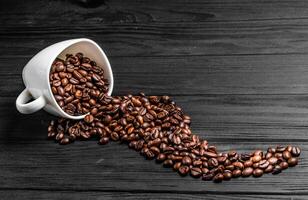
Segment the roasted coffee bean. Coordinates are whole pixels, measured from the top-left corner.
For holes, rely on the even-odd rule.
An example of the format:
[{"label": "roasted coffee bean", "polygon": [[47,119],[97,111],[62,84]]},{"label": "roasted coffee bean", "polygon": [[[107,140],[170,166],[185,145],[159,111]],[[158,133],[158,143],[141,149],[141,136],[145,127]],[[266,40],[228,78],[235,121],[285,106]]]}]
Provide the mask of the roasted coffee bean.
[{"label": "roasted coffee bean", "polygon": [[206,151],[206,153],[205,151],[203,155],[209,158],[216,158],[217,156],[217,154],[215,153],[210,152]]},{"label": "roasted coffee bean", "polygon": [[94,118],[93,115],[89,114],[90,115],[86,115],[84,118],[84,121],[89,124],[93,122]]},{"label": "roasted coffee bean", "polygon": [[265,169],[269,166],[269,162],[266,160],[261,160],[259,163],[259,168],[261,169]]},{"label": "roasted coffee bean", "polygon": [[256,155],[252,157],[252,161],[255,163],[260,161],[262,158],[260,155]]},{"label": "roasted coffee bean", "polygon": [[287,160],[292,157],[291,153],[289,151],[285,150],[282,154],[283,158],[286,160]]},{"label": "roasted coffee bean", "polygon": [[188,156],[184,156],[186,157],[183,157],[182,161],[183,165],[190,165],[192,162],[190,157]]},{"label": "roasted coffee bean", "polygon": [[279,174],[282,170],[280,166],[278,165],[277,165],[273,168],[272,173],[272,174],[276,175],[274,174]]},{"label": "roasted coffee bean", "polygon": [[236,178],[236,177],[240,177],[242,175],[242,171],[239,169],[235,169],[234,171],[233,169],[232,176]]},{"label": "roasted coffee bean", "polygon": [[202,174],[206,174],[210,171],[209,170],[208,168],[201,168]]},{"label": "roasted coffee bean", "polygon": [[173,165],[173,169],[176,171],[178,171],[182,164],[181,162],[177,162]]},{"label": "roasted coffee bean", "polygon": [[109,138],[107,137],[103,137],[99,140],[99,144],[105,145],[106,144],[109,142]]},{"label": "roasted coffee bean", "polygon": [[232,177],[233,176],[231,171],[227,170],[225,170],[223,174],[224,180],[230,180]]},{"label": "roasted coffee bean", "polygon": [[276,149],[273,147],[269,147],[267,151],[268,153],[272,153],[272,154],[276,153]]},{"label": "roasted coffee bean", "polygon": [[202,180],[207,181],[212,180],[215,175],[212,173],[206,173],[208,174],[203,174],[202,176]]},{"label": "roasted coffee bean", "polygon": [[255,168],[259,168],[260,163],[258,161],[257,163],[253,163],[252,167]]},{"label": "roasted coffee bean", "polygon": [[301,151],[298,147],[293,147],[291,151],[292,155],[296,157],[298,157],[300,155]]},{"label": "roasted coffee bean", "polygon": [[251,160],[246,161],[244,162],[244,166],[245,168],[250,167],[254,164],[253,163]]},{"label": "roasted coffee bean", "polygon": [[269,165],[265,170],[264,168],[264,173],[271,173],[272,172],[274,167],[271,165]]},{"label": "roasted coffee bean", "polygon": [[281,152],[285,151],[286,148],[283,146],[277,146],[276,148],[276,152],[278,152],[283,153]]},{"label": "roasted coffee bean", "polygon": [[181,176],[182,175],[183,176],[188,174],[189,170],[190,170],[188,166],[182,165],[178,170]]},{"label": "roasted coffee bean", "polygon": [[268,153],[265,154],[265,159],[270,159],[273,155],[273,154],[268,152]]},{"label": "roasted coffee bean", "polygon": [[269,164],[271,165],[275,165],[277,163],[278,159],[276,157],[272,157],[268,159]]},{"label": "roasted coffee bean", "polygon": [[119,140],[119,136],[117,132],[112,132],[111,135],[111,139],[114,141],[118,141]]},{"label": "roasted coffee bean", "polygon": [[157,156],[156,160],[159,162],[164,162],[162,161],[166,160],[166,154],[162,153],[161,153]]},{"label": "roasted coffee bean", "polygon": [[250,167],[247,168],[246,168],[242,171],[242,175],[243,177],[247,177],[251,175],[253,173],[254,169]]},{"label": "roasted coffee bean", "polygon": [[217,167],[219,164],[216,158],[210,158],[208,162],[209,167]]},{"label": "roasted coffee bean", "polygon": [[58,141],[62,140],[64,136],[65,135],[61,132],[57,134],[55,139]]},{"label": "roasted coffee bean", "polygon": [[258,168],[256,169],[254,169],[253,172],[253,176],[255,177],[259,177],[263,175],[263,170]]},{"label": "roasted coffee bean", "polygon": [[225,169],[230,170],[231,170],[231,171],[235,169],[234,165],[229,165],[225,166]]},{"label": "roasted coffee bean", "polygon": [[235,162],[233,163],[232,163],[235,168],[243,170],[241,169],[244,169],[244,164],[240,162]]},{"label": "roasted coffee bean", "polygon": [[200,168],[196,167],[195,168],[191,168],[190,173],[192,177],[199,178],[202,174],[202,170]]},{"label": "roasted coffee bean", "polygon": [[280,166],[282,170],[287,169],[289,165],[287,165],[289,164],[285,161],[282,162],[278,165]]},{"label": "roasted coffee bean", "polygon": [[292,157],[293,158],[289,158],[287,161],[288,165],[291,167],[292,167],[298,164],[298,158]]},{"label": "roasted coffee bean", "polygon": [[70,141],[68,137],[65,137],[60,140],[60,144],[64,145],[69,143]]},{"label": "roasted coffee bean", "polygon": [[173,161],[170,159],[168,159],[163,162],[164,167],[171,167],[173,165]]},{"label": "roasted coffee bean", "polygon": [[223,174],[219,173],[217,174],[213,177],[213,181],[217,183],[221,182],[224,178]]}]

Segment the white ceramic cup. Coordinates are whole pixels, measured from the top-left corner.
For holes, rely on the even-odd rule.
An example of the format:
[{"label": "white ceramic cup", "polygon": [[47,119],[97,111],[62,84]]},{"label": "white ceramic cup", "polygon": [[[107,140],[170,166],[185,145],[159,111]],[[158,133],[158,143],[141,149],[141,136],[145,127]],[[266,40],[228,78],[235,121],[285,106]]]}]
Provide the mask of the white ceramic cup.
[{"label": "white ceramic cup", "polygon": [[[70,115],[63,111],[57,103],[52,93],[49,80],[50,69],[54,60],[58,57],[64,59],[67,53],[72,54],[82,52],[86,56],[95,61],[97,65],[103,68],[105,77],[109,82],[109,86],[108,95],[111,95],[113,88],[113,73],[108,59],[102,49],[93,41],[89,39],[82,38],[80,39],[75,39],[63,41],[52,45],[42,50],[33,57],[25,66],[22,73],[23,81],[26,87],[16,99],[16,106],[18,111],[24,114],[29,114],[37,111],[43,108],[43,109],[52,114],[58,116],[71,119],[82,119],[86,115],[74,116]],[[31,99],[35,100],[28,102]]]}]

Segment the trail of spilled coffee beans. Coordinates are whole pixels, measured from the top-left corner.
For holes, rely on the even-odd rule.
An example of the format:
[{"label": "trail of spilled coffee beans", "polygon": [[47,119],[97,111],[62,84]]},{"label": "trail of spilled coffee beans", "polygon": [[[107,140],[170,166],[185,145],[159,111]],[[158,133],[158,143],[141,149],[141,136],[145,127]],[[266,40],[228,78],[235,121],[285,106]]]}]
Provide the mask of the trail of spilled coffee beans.
[{"label": "trail of spilled coffee beans", "polygon": [[53,138],[61,144],[67,144],[77,139],[85,140],[94,137],[98,139],[100,144],[107,144],[110,140],[128,143],[128,146],[138,151],[148,159],[155,159],[166,167],[171,167],[181,175],[190,175],[197,178],[202,177],[203,180],[213,180],[219,182],[240,176],[245,177],[252,176],[259,177],[266,173],[278,174],[284,169],[297,165],[300,152],[300,148],[289,146],[278,146],[275,148],[270,148],[265,152],[258,150],[252,153],[244,154],[239,154],[235,151],[231,151],[227,153],[219,153],[215,146],[209,145],[207,141],[201,139],[196,135],[191,132],[190,126],[191,118],[183,113],[182,109],[175,104],[168,96],[151,96],[147,97],[142,94],[139,96],[131,96],[133,95],[110,97],[105,95],[99,100],[100,108],[93,108],[90,113],[82,121],[74,121],[61,118],[57,121],[52,121],[48,129],[48,134],[49,138]]},{"label": "trail of spilled coffee beans", "polygon": [[75,121],[62,118],[51,122],[48,128],[48,137],[62,144],[68,144],[76,140],[86,140],[95,137],[103,145],[111,141],[120,141],[127,144],[149,160],[154,159],[165,167],[169,167],[183,176],[189,174],[193,177],[219,182],[233,178],[250,176],[259,177],[266,173],[278,174],[283,170],[298,164],[298,158],[301,152],[298,147],[286,146],[269,147],[266,152],[259,150],[254,152],[240,154],[235,151],[224,153],[217,151],[216,147],[192,133],[190,128],[191,118],[183,113],[182,109],[167,96],[146,96],[142,93],[137,96],[128,95],[111,97],[106,95],[108,88],[108,81],[103,78],[104,72],[96,64],[81,53],[74,55],[68,55],[65,61],[57,59],[54,63],[50,73],[50,80],[53,93],[59,104],[65,112],[74,115],[89,113],[83,120]]}]

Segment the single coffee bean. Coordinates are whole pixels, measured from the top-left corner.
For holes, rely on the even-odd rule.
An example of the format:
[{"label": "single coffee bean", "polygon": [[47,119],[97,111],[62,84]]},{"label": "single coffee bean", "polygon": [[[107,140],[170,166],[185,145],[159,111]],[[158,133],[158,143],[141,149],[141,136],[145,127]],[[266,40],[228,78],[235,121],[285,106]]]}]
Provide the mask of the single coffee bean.
[{"label": "single coffee bean", "polygon": [[179,170],[180,175],[184,176],[188,174],[189,170],[190,170],[188,166],[183,165],[179,168],[178,172]]},{"label": "single coffee bean", "polygon": [[285,150],[282,154],[283,158],[287,160],[292,157],[291,153],[289,151]]},{"label": "single coffee bean", "polygon": [[86,115],[84,118],[84,121],[89,124],[93,122],[94,118],[93,115],[89,114],[90,115]]},{"label": "single coffee bean", "polygon": [[253,176],[255,177],[259,177],[263,175],[263,170],[258,168],[256,169],[254,169],[253,172]]},{"label": "single coffee bean", "polygon": [[164,162],[162,161],[166,160],[166,154],[162,153],[161,153],[157,156],[156,160],[159,162]]},{"label": "single coffee bean", "polygon": [[242,169],[240,170],[244,169],[244,164],[240,162],[234,162],[233,164],[235,168]]},{"label": "single coffee bean", "polygon": [[254,164],[253,163],[252,160],[248,160],[244,162],[244,166],[245,168],[250,167]]},{"label": "single coffee bean", "polygon": [[230,180],[232,177],[233,176],[231,171],[227,170],[225,170],[223,174],[224,180]]},{"label": "single coffee bean", "polygon": [[201,168],[202,174],[206,174],[210,171],[209,170],[208,168]]},{"label": "single coffee bean", "polygon": [[111,139],[114,141],[118,141],[119,140],[119,136],[117,132],[112,132],[111,135]]},{"label": "single coffee bean", "polygon": [[267,151],[268,153],[272,153],[272,154],[276,153],[276,148],[272,147],[269,147]]},{"label": "single coffee bean", "polygon": [[210,152],[206,151],[205,153],[204,151],[204,156],[208,157],[209,158],[216,158],[217,156],[217,154],[215,153]]},{"label": "single coffee bean", "polygon": [[234,165],[230,164],[232,165],[228,165],[224,167],[226,168],[224,169],[232,171],[235,169]]},{"label": "single coffee bean", "polygon": [[199,178],[202,174],[202,170],[200,168],[196,167],[192,168],[191,167],[190,173],[192,177]]},{"label": "single coffee bean", "polygon": [[269,164],[271,165],[275,165],[277,163],[278,159],[275,157],[270,157],[272,158],[268,159]]},{"label": "single coffee bean", "polygon": [[106,144],[109,142],[109,138],[107,137],[103,137],[99,140],[99,144],[105,145]]},{"label": "single coffee bean", "polygon": [[256,155],[252,157],[252,161],[255,163],[260,161],[262,158],[260,155]]},{"label": "single coffee bean", "polygon": [[247,168],[246,168],[242,171],[242,175],[243,177],[247,177],[251,175],[253,172],[254,171],[253,168],[249,167]]},{"label": "single coffee bean", "polygon": [[298,157],[300,155],[301,151],[298,147],[293,147],[291,152],[293,156]]},{"label": "single coffee bean", "polygon": [[277,175],[275,174],[279,174],[282,170],[280,166],[278,165],[276,165],[272,171],[272,174]]},{"label": "single coffee bean", "polygon": [[209,167],[217,167],[219,164],[216,158],[210,158],[208,162]]},{"label": "single coffee bean", "polygon": [[287,162],[290,167],[296,166],[298,163],[298,158],[294,157],[290,158],[289,158]]},{"label": "single coffee bean", "polygon": [[164,167],[171,167],[173,165],[173,161],[170,159],[168,159],[164,161],[163,164]]},{"label": "single coffee bean", "polygon": [[181,162],[177,162],[173,165],[173,169],[176,171],[178,171],[182,164]]},{"label": "single coffee bean", "polygon": [[60,140],[60,144],[63,145],[68,144],[70,141],[68,137],[65,137]]},{"label": "single coffee bean", "polygon": [[268,167],[264,169],[264,173],[271,173],[272,172],[274,168],[273,165],[269,165]]},{"label": "single coffee bean", "polygon": [[251,166],[255,169],[256,168],[259,168],[260,163],[258,161],[257,163],[255,163]]},{"label": "single coffee bean", "polygon": [[184,156],[186,157],[183,157],[182,161],[183,165],[190,165],[192,162],[190,157],[188,156]]},{"label": "single coffee bean", "polygon": [[289,165],[287,165],[289,164],[285,161],[282,162],[278,165],[280,166],[282,170],[287,169]]},{"label": "single coffee bean", "polygon": [[62,140],[64,136],[65,135],[61,132],[57,134],[55,139],[58,141]]},{"label": "single coffee bean", "polygon": [[208,174],[203,174],[202,176],[202,180],[207,181],[212,180],[215,175],[212,173],[206,173]]},{"label": "single coffee bean", "polygon": [[217,183],[221,182],[224,178],[223,174],[219,173],[217,174],[213,177],[213,181]]},{"label": "single coffee bean", "polygon": [[269,166],[269,162],[266,160],[261,160],[259,163],[259,168],[261,169],[265,169]]},{"label": "single coffee bean", "polygon": [[242,171],[239,169],[235,169],[234,171],[233,169],[232,176],[236,178],[237,177],[238,177],[242,175]]},{"label": "single coffee bean", "polygon": [[267,159],[267,160],[273,156],[273,154],[268,152],[268,153],[265,154],[265,159]]},{"label": "single coffee bean", "polygon": [[285,151],[286,148],[283,146],[277,146],[276,148],[276,152],[278,152],[283,153],[281,152]]}]

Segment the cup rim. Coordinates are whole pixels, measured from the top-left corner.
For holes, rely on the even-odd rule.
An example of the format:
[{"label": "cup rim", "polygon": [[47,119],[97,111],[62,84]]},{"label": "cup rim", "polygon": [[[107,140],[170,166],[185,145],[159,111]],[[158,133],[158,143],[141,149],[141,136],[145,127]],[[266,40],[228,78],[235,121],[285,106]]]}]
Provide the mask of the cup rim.
[{"label": "cup rim", "polygon": [[82,42],[87,42],[94,45],[100,52],[107,65],[106,67],[109,69],[110,77],[108,80],[109,84],[108,90],[107,94],[110,96],[113,90],[113,75],[109,60],[104,52],[97,43],[92,40],[85,38],[80,38],[78,39],[74,39],[68,40],[66,41],[71,41],[71,43],[62,48],[60,52],[57,54],[51,57],[52,58],[49,63],[48,73],[47,74],[48,86],[48,90],[51,95],[51,97],[54,102],[53,104],[55,104],[57,109],[58,110],[59,110],[61,115],[66,118],[75,120],[79,120],[84,118],[87,114],[75,116],[74,115],[70,115],[63,110],[58,104],[52,92],[50,84],[50,70],[53,63],[58,56],[64,51],[68,48],[75,44]]}]

